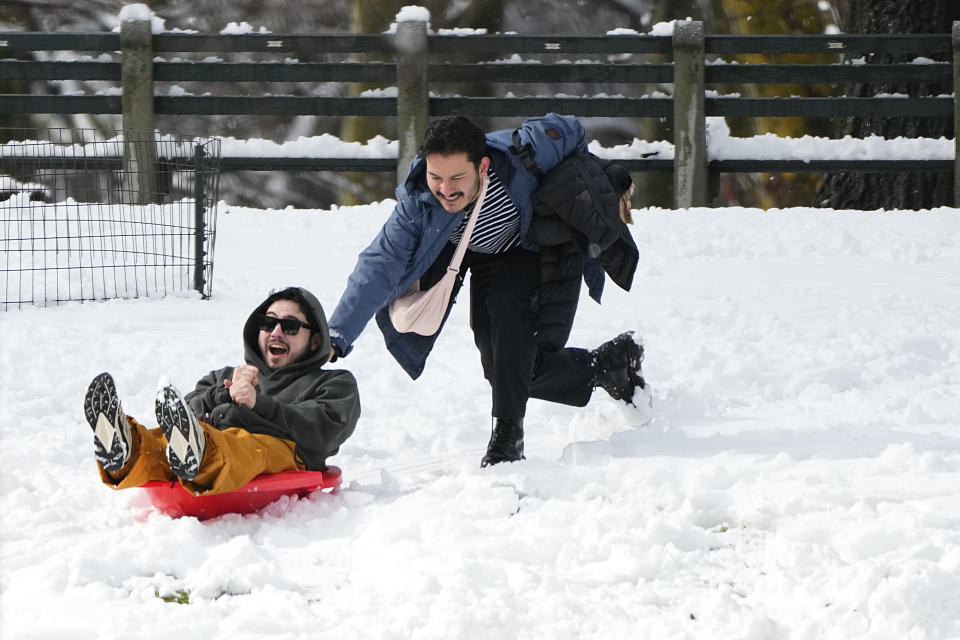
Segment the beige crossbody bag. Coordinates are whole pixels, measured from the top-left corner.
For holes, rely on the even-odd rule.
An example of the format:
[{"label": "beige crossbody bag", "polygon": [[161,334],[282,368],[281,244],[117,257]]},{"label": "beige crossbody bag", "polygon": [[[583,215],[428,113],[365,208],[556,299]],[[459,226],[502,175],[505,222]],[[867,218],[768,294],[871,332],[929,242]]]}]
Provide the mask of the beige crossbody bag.
[{"label": "beige crossbody bag", "polygon": [[434,286],[425,291],[420,291],[419,279],[405,292],[391,302],[388,307],[389,316],[394,327],[398,332],[405,333],[411,332],[424,336],[434,335],[439,329],[446,313],[458,273],[487,191],[489,178],[484,175],[479,194],[461,238],[445,274]]}]

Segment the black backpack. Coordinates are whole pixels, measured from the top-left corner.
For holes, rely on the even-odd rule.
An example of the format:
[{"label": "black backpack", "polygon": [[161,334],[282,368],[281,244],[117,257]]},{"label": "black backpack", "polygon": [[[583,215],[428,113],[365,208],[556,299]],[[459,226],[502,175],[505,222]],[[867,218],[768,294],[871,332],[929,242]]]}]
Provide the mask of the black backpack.
[{"label": "black backpack", "polygon": [[629,291],[639,260],[639,251],[620,213],[620,198],[630,190],[632,179],[623,167],[588,152],[574,151],[545,175],[533,160],[533,154],[528,145],[520,146],[519,135],[515,133],[512,151],[520,157],[528,171],[538,178],[539,184],[532,196],[534,214],[526,237],[541,248],[541,279],[537,335],[540,348],[557,349],[564,347],[571,330],[579,296],[581,276],[587,285],[591,296],[599,302],[603,287],[605,272],[621,288]]}]

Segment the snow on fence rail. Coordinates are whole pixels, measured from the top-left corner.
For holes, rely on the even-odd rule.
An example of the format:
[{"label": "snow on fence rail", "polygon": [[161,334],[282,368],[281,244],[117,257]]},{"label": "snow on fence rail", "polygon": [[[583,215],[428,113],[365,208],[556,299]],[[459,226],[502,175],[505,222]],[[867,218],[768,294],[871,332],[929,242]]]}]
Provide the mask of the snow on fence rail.
[{"label": "snow on fence rail", "polygon": [[[205,297],[211,294],[217,201],[217,141],[145,137],[129,133],[112,140],[98,140],[94,131],[72,129],[54,129],[42,131],[1,131],[0,135],[22,139],[0,145],[0,302],[5,310],[30,305],[44,306],[69,301],[158,296],[195,289]],[[141,143],[147,138],[159,155],[150,163],[132,169],[125,159],[124,148]]]}]

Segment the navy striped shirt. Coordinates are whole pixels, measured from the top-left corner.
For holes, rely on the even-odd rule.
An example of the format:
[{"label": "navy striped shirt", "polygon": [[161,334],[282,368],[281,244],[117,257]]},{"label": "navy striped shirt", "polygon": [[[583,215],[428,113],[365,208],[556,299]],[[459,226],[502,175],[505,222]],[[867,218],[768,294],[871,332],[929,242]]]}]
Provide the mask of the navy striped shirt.
[{"label": "navy striped shirt", "polygon": [[[520,218],[518,209],[511,199],[502,182],[491,167],[488,172],[490,181],[484,201],[468,245],[469,250],[480,253],[493,254],[503,253],[519,245]],[[448,240],[452,243],[459,242],[467,223],[473,205],[466,209],[466,215]]]}]

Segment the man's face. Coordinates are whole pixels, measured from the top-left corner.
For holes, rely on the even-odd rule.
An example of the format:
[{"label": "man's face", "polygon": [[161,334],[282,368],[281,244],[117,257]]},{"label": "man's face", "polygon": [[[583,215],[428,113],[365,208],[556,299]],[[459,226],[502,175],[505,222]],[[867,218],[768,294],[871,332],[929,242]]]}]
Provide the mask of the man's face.
[{"label": "man's face", "polygon": [[[301,326],[296,335],[283,334],[281,325],[277,324],[271,331],[259,330],[258,345],[269,369],[277,369],[292,364],[319,347],[321,337],[318,333]],[[308,324],[308,319],[301,309],[299,304],[291,300],[280,299],[273,302],[268,308],[264,315],[279,318],[293,318]]]},{"label": "man's face", "polygon": [[466,152],[459,152],[448,155],[432,154],[426,155],[426,170],[428,187],[446,211],[450,213],[458,213],[478,197],[482,176],[486,175],[490,161],[488,157],[481,158],[479,168],[469,161]]}]

